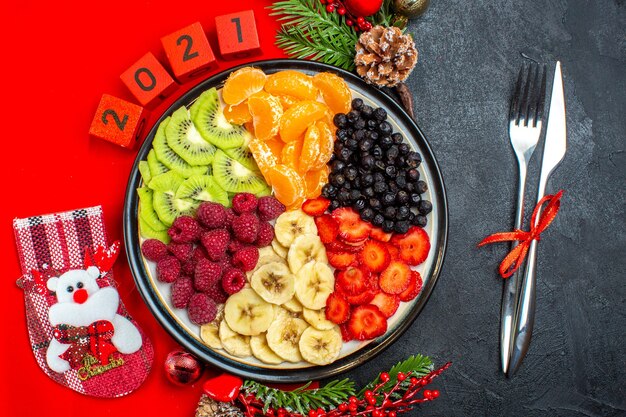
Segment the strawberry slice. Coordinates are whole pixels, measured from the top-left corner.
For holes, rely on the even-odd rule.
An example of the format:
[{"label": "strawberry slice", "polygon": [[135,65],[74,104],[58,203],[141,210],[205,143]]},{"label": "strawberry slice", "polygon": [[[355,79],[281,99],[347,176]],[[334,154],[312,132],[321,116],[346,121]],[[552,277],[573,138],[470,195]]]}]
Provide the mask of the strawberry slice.
[{"label": "strawberry slice", "polygon": [[370,230],[370,235],[372,238],[381,242],[389,242],[393,234],[391,233],[387,233],[382,230],[382,228],[376,227],[372,227],[371,232]]},{"label": "strawberry slice", "polygon": [[302,206],[302,210],[307,214],[311,216],[316,216],[314,217],[320,216],[329,208],[330,202],[327,198],[319,197],[314,199],[310,199],[304,202]]},{"label": "strawberry slice", "polygon": [[392,295],[387,294],[383,292],[379,292],[370,302],[370,304],[377,306],[383,315],[387,318],[391,317],[397,310],[399,306],[400,302],[398,296]]},{"label": "strawberry slice", "polygon": [[317,228],[319,237],[322,242],[326,244],[335,241],[338,235],[339,231],[338,225],[334,219],[328,214],[324,214],[314,219]]},{"label": "strawberry slice", "polygon": [[381,272],[388,266],[391,260],[391,257],[384,243],[374,240],[368,240],[364,245],[362,250],[359,256],[360,262],[372,272]]},{"label": "strawberry slice", "polygon": [[411,276],[411,270],[404,262],[398,261],[392,261],[386,269],[380,274],[379,281],[380,290],[388,294],[396,295],[401,293],[407,289],[409,285]]},{"label": "strawberry slice", "polygon": [[343,293],[347,295],[358,295],[366,291],[369,287],[370,274],[369,271],[362,267],[356,266],[351,266],[346,269],[338,272],[336,278],[336,283]]},{"label": "strawberry slice", "polygon": [[345,269],[350,266],[357,265],[357,255],[353,253],[345,252],[337,252],[327,251],[327,257],[330,265],[338,269]]},{"label": "strawberry slice", "polygon": [[345,323],[349,319],[350,313],[350,306],[348,302],[341,296],[335,292],[329,295],[326,301],[326,308],[325,310],[326,318],[334,323],[339,324]]},{"label": "strawberry slice", "polygon": [[347,324],[347,329],[349,333],[354,339],[361,340],[368,340],[383,335],[387,329],[387,319],[381,312],[378,307],[370,304],[366,305],[358,306],[352,310],[350,318]]},{"label": "strawberry slice", "polygon": [[354,209],[347,207],[342,207],[332,211],[332,217],[339,223],[339,236],[348,242],[358,242],[362,241],[368,237],[372,226],[371,224],[361,220],[360,216]]},{"label": "strawberry slice", "polygon": [[413,300],[421,291],[423,285],[423,281],[421,275],[416,271],[411,271],[411,277],[409,283],[409,285],[405,291],[401,292],[398,296],[401,301],[405,302]]},{"label": "strawberry slice", "polygon": [[346,301],[351,305],[361,305],[368,304],[372,300],[379,290],[370,288],[360,294],[352,296],[353,295],[343,295]]},{"label": "strawberry slice", "polygon": [[349,332],[347,327],[347,323],[344,323],[339,326],[340,329],[343,342],[348,342],[352,340],[353,340],[353,338]]},{"label": "strawberry slice", "polygon": [[327,243],[326,247],[328,251],[339,252],[357,253],[361,251],[362,246],[357,246],[339,241],[334,241]]},{"label": "strawberry slice", "polygon": [[400,259],[401,259],[410,265],[418,265],[425,261],[428,255],[430,248],[430,242],[428,234],[421,228],[416,226],[412,226],[407,233],[399,235],[394,235],[391,240],[391,243],[399,247],[400,253]]},{"label": "strawberry slice", "polygon": [[386,246],[387,249],[390,255],[392,260],[398,260],[400,259],[400,255],[398,247],[390,243],[389,242]]}]

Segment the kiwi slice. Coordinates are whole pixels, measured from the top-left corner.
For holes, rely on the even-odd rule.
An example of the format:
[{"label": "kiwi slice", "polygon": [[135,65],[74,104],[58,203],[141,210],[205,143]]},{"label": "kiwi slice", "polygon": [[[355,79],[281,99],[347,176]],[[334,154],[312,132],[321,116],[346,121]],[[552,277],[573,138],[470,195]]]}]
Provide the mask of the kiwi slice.
[{"label": "kiwi slice", "polygon": [[225,154],[224,151],[218,150],[214,156],[213,167],[213,176],[218,185],[223,189],[232,193],[246,192],[255,193],[262,191],[267,186],[260,172],[250,170],[234,159]]},{"label": "kiwi slice", "polygon": [[173,113],[165,131],[168,146],[182,158],[191,165],[207,165],[211,163],[216,150],[215,146],[203,138],[198,132],[190,118],[188,110],[183,106]]},{"label": "kiwi slice", "polygon": [[139,162],[138,167],[141,176],[144,184],[150,183],[149,182],[151,178],[151,172],[147,161],[143,160]]},{"label": "kiwi slice", "polygon": [[153,140],[153,147],[158,160],[169,169],[176,171],[184,177],[187,178],[192,175],[204,172],[206,168],[202,166],[193,166],[188,163],[168,146],[165,132],[171,118],[168,117],[163,120],[157,129],[157,131]]},{"label": "kiwi slice", "polygon": [[175,196],[178,198],[190,198],[194,200],[215,202],[228,207],[229,203],[227,192],[222,189],[215,181],[213,177],[209,175],[194,175],[184,181],[178,189]]},{"label": "kiwi slice", "polygon": [[212,88],[204,92],[192,106],[191,112],[193,122],[203,138],[212,143],[220,149],[227,149],[239,147],[244,143],[244,137],[245,129],[243,126],[233,125],[228,122],[224,116],[218,96],[216,88]]},{"label": "kiwi slice", "polygon": [[[151,149],[147,156],[147,163],[150,170],[151,177],[167,172],[169,168],[158,160],[154,149]],[[144,180],[145,183],[145,177]]]},{"label": "kiwi slice", "polygon": [[153,205],[153,191],[149,188],[145,187],[137,188],[137,192],[139,197],[139,215],[148,225],[152,229],[156,231],[160,231],[167,230],[167,226],[163,224],[154,210]]},{"label": "kiwi slice", "polygon": [[155,176],[151,180],[151,181],[148,187],[154,191],[158,191],[165,192],[175,195],[180,185],[184,182],[184,178],[179,174],[175,171],[168,171],[168,172]]},{"label": "kiwi slice", "polygon": [[[236,148],[226,149],[223,150],[228,156],[237,161],[247,168],[253,171],[260,171],[253,156],[247,145],[248,140],[241,146]],[[246,136],[251,136],[246,131]]]},{"label": "kiwi slice", "polygon": [[162,231],[158,231],[151,228],[145,220],[140,216],[139,219],[139,232],[141,236],[147,239],[157,239],[161,241],[166,244],[170,242],[170,237],[167,232],[167,230]]}]

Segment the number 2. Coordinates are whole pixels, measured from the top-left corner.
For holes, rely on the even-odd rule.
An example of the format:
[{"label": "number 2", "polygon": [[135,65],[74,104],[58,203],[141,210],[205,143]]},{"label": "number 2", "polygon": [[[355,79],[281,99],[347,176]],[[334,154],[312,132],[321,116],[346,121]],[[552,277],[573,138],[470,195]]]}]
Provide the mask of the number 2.
[{"label": "number 2", "polygon": [[242,43],[243,42],[243,38],[240,19],[241,18],[237,17],[231,19],[231,22],[235,23],[236,26],[238,43]]},{"label": "number 2", "polygon": [[120,130],[121,131],[123,131],[128,120],[129,115],[125,114],[123,118],[121,121],[118,115],[115,111],[111,109],[108,109],[103,112],[102,117],[102,122],[107,126],[108,122],[107,116],[111,115],[116,125]]},{"label": "number 2", "polygon": [[185,62],[198,56],[200,55],[197,51],[190,53],[192,48],[193,40],[191,36],[187,34],[182,34],[177,40],[177,45],[180,46],[184,40],[186,44],[185,49],[183,56],[183,62]]}]

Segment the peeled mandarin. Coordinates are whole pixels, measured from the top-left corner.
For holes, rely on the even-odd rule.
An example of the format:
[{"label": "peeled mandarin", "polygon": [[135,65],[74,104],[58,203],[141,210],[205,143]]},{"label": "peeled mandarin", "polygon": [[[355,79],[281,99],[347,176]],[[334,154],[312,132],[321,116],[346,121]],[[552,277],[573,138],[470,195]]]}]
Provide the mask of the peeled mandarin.
[{"label": "peeled mandarin", "polygon": [[302,144],[302,148],[299,160],[298,159],[299,167],[299,172],[303,173],[309,171],[312,167],[317,166],[320,152],[320,138],[321,136],[320,129],[317,124],[313,124],[307,128]]},{"label": "peeled mandarin", "polygon": [[269,174],[269,180],[272,186],[276,198],[286,206],[292,206],[300,200],[303,199],[305,186],[303,178],[291,167],[281,164],[279,164],[270,169]]},{"label": "peeled mandarin", "polygon": [[284,110],[286,110],[291,107],[299,101],[301,101],[299,99],[292,96],[286,95],[277,95],[282,105]]},{"label": "peeled mandarin", "polygon": [[226,81],[222,90],[222,98],[226,104],[233,105],[239,104],[253,94],[263,90],[267,77],[263,71],[259,69],[251,67],[244,67],[232,73]]},{"label": "peeled mandarin", "polygon": [[324,101],[333,112],[334,113],[345,113],[349,112],[351,108],[352,94],[346,82],[340,77],[335,74],[326,72],[316,74],[313,78],[313,83],[319,90]]},{"label": "peeled mandarin", "polygon": [[249,97],[248,102],[248,107],[252,118],[255,136],[262,140],[267,140],[272,138],[278,134],[281,118],[283,115],[283,109],[278,98],[264,91],[261,91]]},{"label": "peeled mandarin", "polygon": [[269,140],[264,141],[266,142],[265,143],[270,149],[272,153],[278,157],[282,156],[282,151],[285,145],[286,144],[279,139],[277,138],[273,138]]},{"label": "peeled mandarin", "polygon": [[252,120],[252,116],[249,111],[247,101],[244,101],[236,105],[227,105],[224,109],[224,115],[229,123],[234,124],[241,125]]},{"label": "peeled mandarin", "polygon": [[309,170],[318,170],[326,166],[332,155],[334,150],[334,134],[327,123],[322,120],[320,120],[314,123],[319,130],[320,134],[318,144],[319,153],[315,161],[310,166]]},{"label": "peeled mandarin", "polygon": [[324,166],[324,167],[318,170],[309,171],[305,174],[304,178],[306,186],[306,193],[305,198],[310,199],[317,198],[321,193],[322,187],[328,182],[328,178],[329,170],[328,166]]},{"label": "peeled mandarin", "polygon": [[272,168],[278,164],[278,159],[276,155],[268,145],[268,144],[256,138],[252,138],[249,143],[248,146],[259,169],[268,183],[269,183],[269,173]]},{"label": "peeled mandarin", "polygon": [[298,168],[299,168],[299,161],[301,156],[302,148],[302,140],[297,140],[288,143],[284,145],[281,155],[281,163],[289,166],[300,172]]},{"label": "peeled mandarin", "polygon": [[325,104],[316,101],[306,100],[297,103],[284,112],[283,116],[280,122],[279,134],[281,139],[285,142],[296,140],[301,137],[312,123],[328,115],[329,109]]},{"label": "peeled mandarin", "polygon": [[269,75],[265,84],[265,91],[275,95],[286,95],[305,100],[316,100],[318,96],[318,90],[315,86],[311,77],[301,72],[292,70],[285,70]]}]

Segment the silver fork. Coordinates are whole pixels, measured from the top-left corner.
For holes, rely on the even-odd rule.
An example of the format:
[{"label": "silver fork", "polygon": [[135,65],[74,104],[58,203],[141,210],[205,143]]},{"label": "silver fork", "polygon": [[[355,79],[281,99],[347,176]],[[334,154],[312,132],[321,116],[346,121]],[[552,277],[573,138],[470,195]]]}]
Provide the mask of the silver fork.
[{"label": "silver fork", "polygon": [[[534,62],[528,65],[523,65],[519,73],[514,94],[512,99],[509,116],[509,131],[510,141],[518,161],[519,175],[516,215],[514,229],[521,229],[523,218],[525,186],[528,166],[541,134],[543,109],[545,100],[546,80],[546,68],[544,64],[539,78],[539,65]],[[514,275],[506,280],[504,285],[501,315],[501,361],[503,373],[507,374],[509,366],[513,340],[513,324],[519,289],[520,274],[518,270]],[[518,243],[513,243],[511,247],[515,247]]]}]

